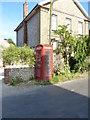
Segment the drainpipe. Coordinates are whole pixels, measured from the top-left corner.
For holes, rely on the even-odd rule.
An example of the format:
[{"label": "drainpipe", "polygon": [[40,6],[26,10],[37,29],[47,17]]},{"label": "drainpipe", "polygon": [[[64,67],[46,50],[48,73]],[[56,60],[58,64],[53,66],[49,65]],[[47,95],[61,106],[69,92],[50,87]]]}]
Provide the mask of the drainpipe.
[{"label": "drainpipe", "polygon": [[52,3],[53,5],[52,1],[53,0],[51,0],[50,7],[50,21],[49,34],[49,44],[51,44],[51,37],[52,25]]}]

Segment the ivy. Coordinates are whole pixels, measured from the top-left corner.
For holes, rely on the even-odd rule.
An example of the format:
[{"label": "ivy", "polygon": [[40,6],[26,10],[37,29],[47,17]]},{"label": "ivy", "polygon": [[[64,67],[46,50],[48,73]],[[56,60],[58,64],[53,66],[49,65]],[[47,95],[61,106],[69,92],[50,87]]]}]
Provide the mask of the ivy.
[{"label": "ivy", "polygon": [[74,60],[76,60],[76,64],[74,65],[74,69],[77,71],[82,71],[86,69],[87,67],[88,69],[88,63],[87,56],[90,55],[88,44],[89,40],[88,42],[89,38],[88,36],[81,36],[77,38],[76,39],[76,46],[74,46]]}]

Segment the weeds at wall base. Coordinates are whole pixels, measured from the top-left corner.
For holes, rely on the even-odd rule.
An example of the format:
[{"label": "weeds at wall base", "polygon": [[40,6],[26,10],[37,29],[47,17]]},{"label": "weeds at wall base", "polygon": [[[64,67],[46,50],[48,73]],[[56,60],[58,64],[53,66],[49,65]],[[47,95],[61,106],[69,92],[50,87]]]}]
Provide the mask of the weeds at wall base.
[{"label": "weeds at wall base", "polygon": [[88,74],[90,71],[86,72],[88,71],[86,71],[82,73],[76,72],[78,73],[71,73],[67,75],[69,76],[64,75],[60,74],[62,75],[57,75],[57,77],[54,73],[52,79],[49,81],[47,81],[35,80],[35,78],[31,78],[28,80],[24,81],[22,78],[18,77],[14,80],[12,79],[9,80],[9,85],[14,86],[18,85],[23,83],[28,85],[28,87],[33,86],[43,86],[56,84],[60,82],[70,81],[71,80],[83,78],[87,78],[88,76]]}]

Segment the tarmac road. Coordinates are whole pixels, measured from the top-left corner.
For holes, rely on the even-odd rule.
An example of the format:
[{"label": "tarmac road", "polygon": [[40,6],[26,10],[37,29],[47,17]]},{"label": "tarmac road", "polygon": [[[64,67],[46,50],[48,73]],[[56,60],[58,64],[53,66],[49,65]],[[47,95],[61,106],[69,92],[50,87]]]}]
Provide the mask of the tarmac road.
[{"label": "tarmac road", "polygon": [[73,80],[68,82],[60,83],[59,84],[46,86],[30,88],[23,88],[8,87],[4,86],[3,88],[2,107],[2,114],[3,118],[88,118],[88,77],[87,79]]}]

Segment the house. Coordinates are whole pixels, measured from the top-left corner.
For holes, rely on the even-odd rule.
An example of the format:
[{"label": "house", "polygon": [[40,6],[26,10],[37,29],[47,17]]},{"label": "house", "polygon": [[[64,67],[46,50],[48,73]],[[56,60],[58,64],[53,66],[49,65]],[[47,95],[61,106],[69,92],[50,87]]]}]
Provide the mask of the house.
[{"label": "house", "polygon": [[0,37],[0,50],[4,48],[8,48],[10,45],[8,42],[8,40],[4,40],[4,39]]},{"label": "house", "polygon": [[[50,0],[46,0],[42,1],[35,6],[29,14],[28,13],[28,6],[25,0],[24,7],[24,17],[23,21],[19,24],[17,28],[15,29],[17,37],[17,46],[23,46],[25,42],[28,46],[33,47],[34,47],[39,44],[49,43],[49,30],[50,24],[49,26],[50,20]],[[59,40],[59,37],[55,35],[54,36],[54,31],[58,29],[58,25],[70,24],[68,26],[68,30],[72,29],[70,30],[74,31],[71,33],[73,36],[78,35],[88,35],[89,33],[89,25],[90,17],[89,19],[88,15],[84,9],[81,5],[78,0],[54,0],[53,4],[52,19],[52,37],[53,48],[55,49],[57,45],[57,42],[55,41]]]}]

